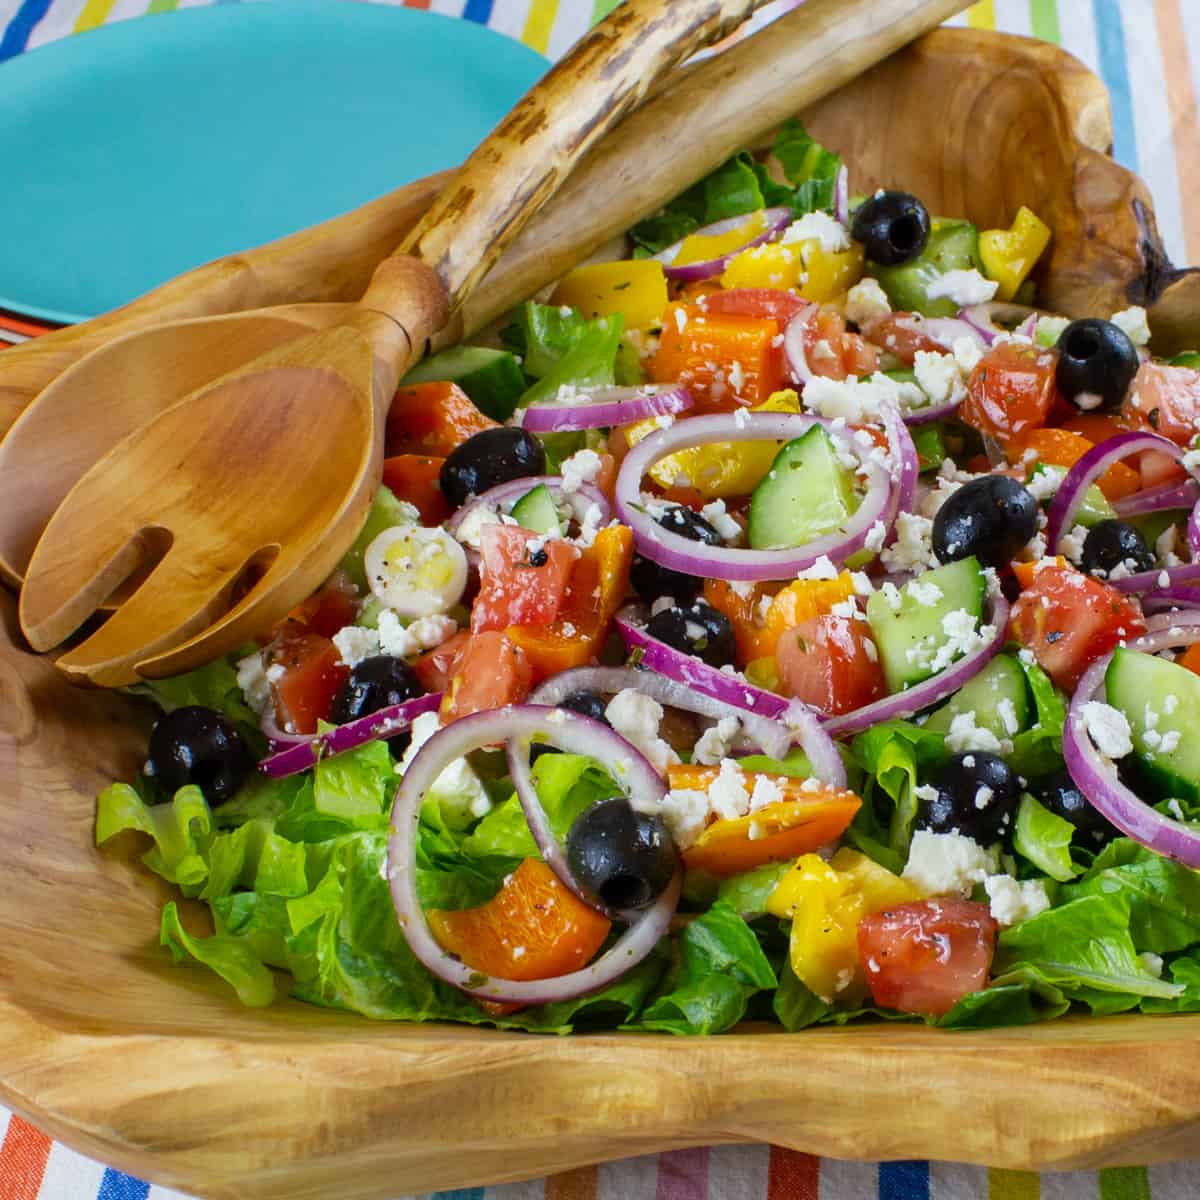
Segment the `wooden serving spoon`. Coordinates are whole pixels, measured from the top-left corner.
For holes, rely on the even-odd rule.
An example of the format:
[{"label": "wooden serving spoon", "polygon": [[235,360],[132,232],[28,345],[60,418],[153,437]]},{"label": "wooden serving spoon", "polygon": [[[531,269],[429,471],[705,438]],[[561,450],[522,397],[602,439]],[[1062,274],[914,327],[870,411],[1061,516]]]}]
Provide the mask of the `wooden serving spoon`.
[{"label": "wooden serving spoon", "polygon": [[654,79],[692,51],[736,27],[762,0],[627,0],[536,85],[478,149],[400,249],[378,266],[364,296],[340,325],[274,349],[176,403],[113,449],[80,480],[54,515],[32,556],[20,602],[22,628],[35,649],[47,650],[65,640],[131,575],[160,559],[144,583],[93,635],[59,659],[67,674],[109,686],[134,682],[142,665],[149,674],[173,674],[234,648],[277,622],[330,573],[361,527],[380,476],[385,418],[398,380],[536,209],[549,197],[580,157],[642,97]]},{"label": "wooden serving spoon", "polygon": [[[471,334],[645,216],[740,147],[962,7],[954,0],[891,0],[883,11],[876,0],[812,0],[755,35],[680,71],[588,154],[557,194],[521,233],[435,344]],[[175,320],[146,328],[148,297],[84,326],[56,333],[0,356],[0,416],[26,401],[40,379],[52,381],[0,443],[0,577],[19,587],[36,543],[57,506],[84,473],[118,442],[172,403],[220,375],[308,331],[337,324],[347,309],[341,305],[283,305],[269,310]],[[242,304],[251,295],[287,300],[303,282],[287,269],[288,260],[319,276],[326,295],[341,296],[350,269],[366,274],[361,248],[346,233],[350,220],[378,261],[381,231],[401,237],[419,218],[414,198],[430,192],[426,181],[419,181],[359,211],[225,263],[211,264],[158,290],[166,314],[219,304]],[[706,114],[703,130],[695,130],[697,111]],[[20,356],[8,373],[9,355]]]}]

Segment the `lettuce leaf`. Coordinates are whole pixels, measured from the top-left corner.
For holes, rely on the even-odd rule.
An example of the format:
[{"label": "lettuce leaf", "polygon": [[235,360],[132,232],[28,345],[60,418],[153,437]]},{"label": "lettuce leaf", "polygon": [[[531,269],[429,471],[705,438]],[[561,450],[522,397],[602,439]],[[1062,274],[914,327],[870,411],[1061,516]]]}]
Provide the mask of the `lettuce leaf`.
[{"label": "lettuce leaf", "polygon": [[191,958],[208,967],[219,975],[235,989],[242,1003],[251,1007],[262,1007],[271,1004],[275,997],[274,977],[251,947],[241,939],[218,934],[205,938],[194,938],[182,927],[175,902],[169,902],[161,914],[160,943],[168,948],[177,963]]},{"label": "lettuce leaf", "polygon": [[152,806],[147,804],[132,786],[116,782],[98,796],[95,829],[96,845],[100,846],[119,833],[134,830],[148,835],[155,845],[142,856],[143,863],[152,871],[178,886],[186,896],[197,896],[209,874],[208,852],[212,841],[213,820],[211,811],[199,787],[191,786],[181,788],[169,802]]},{"label": "lettuce leaf", "polygon": [[810,136],[799,121],[792,117],[778,130],[772,148],[772,155],[780,164],[786,177],[795,189],[791,203],[797,215],[817,210],[829,210],[833,207],[836,176],[842,164],[841,158],[823,147]]},{"label": "lettuce leaf", "polygon": [[795,860],[769,863],[740,874],[721,880],[717,892],[717,898],[728,905],[745,919],[753,919],[765,914],[767,901],[779,882],[791,869]]},{"label": "lettuce leaf", "polygon": [[187,706],[202,706],[220,711],[233,720],[256,751],[263,749],[265,742],[259,728],[259,718],[246,704],[237,682],[235,662],[244,654],[240,651],[188,672],[167,678],[143,681],[126,689],[129,693],[148,697],[166,713]]},{"label": "lettuce leaf", "polygon": [[1015,773],[1031,778],[1053,773],[1063,768],[1062,751],[1062,736],[1066,714],[1066,702],[1041,667],[1017,654],[1016,658],[1023,671],[1034,702],[1036,721],[1032,727],[1016,735],[1013,740],[1013,750],[1007,760]]},{"label": "lettuce leaf", "polygon": [[321,760],[314,768],[312,778],[304,781],[286,811],[277,818],[276,829],[283,836],[295,842],[311,843],[322,842],[354,830],[381,830],[387,827],[389,805],[396,780],[393,761],[385,741],[374,741],[345,753]]},{"label": "lettuce leaf", "polygon": [[1071,843],[1075,829],[1067,820],[1047,809],[1030,794],[1024,793],[1021,798],[1016,817],[1013,845],[1016,853],[1054,880],[1065,883],[1080,874],[1083,869],[1072,862]]},{"label": "lettuce leaf", "polygon": [[615,381],[616,361],[623,330],[623,318],[620,313],[585,321],[574,344],[522,395],[518,403],[521,408],[534,404],[553,402],[562,386],[589,387],[612,385]]},{"label": "lettuce leaf", "polygon": [[1140,1006],[1143,1011],[1153,1013],[1182,1012],[1200,1012],[1200,948],[1175,958],[1169,965],[1166,973],[1171,982],[1182,986],[1183,990],[1178,996],[1171,998],[1150,997],[1143,999]]}]

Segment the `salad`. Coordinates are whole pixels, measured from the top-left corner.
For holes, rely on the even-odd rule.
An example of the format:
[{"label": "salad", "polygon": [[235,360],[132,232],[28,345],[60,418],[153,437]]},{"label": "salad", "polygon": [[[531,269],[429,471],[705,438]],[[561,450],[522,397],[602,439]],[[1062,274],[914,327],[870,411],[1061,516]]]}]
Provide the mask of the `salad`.
[{"label": "salad", "polygon": [[270,1004],[281,981],[299,999],[380,1019],[453,1020],[540,1031],[611,1028],[708,1035],[753,1018],[793,1029],[872,1016],[964,1027],[1024,1024],[1067,1013],[1200,1011],[1200,366],[1200,356],[1155,360],[1142,309],[1076,321],[1037,310],[1034,277],[1052,233],[1027,207],[1002,231],[930,214],[919,198],[893,189],[852,197],[846,165],[790,121],[763,156],[740,153],[630,233],[624,259],[582,265],[487,336],[428,358],[400,386],[388,418],[383,484],[359,537],[334,576],[260,643],[189,674],[138,686],[160,706],[142,777],[106,788],[97,801],[96,842],[133,829],[153,840],[142,861],[182,893],[162,910],[162,945],[218,973],[247,1005]]}]

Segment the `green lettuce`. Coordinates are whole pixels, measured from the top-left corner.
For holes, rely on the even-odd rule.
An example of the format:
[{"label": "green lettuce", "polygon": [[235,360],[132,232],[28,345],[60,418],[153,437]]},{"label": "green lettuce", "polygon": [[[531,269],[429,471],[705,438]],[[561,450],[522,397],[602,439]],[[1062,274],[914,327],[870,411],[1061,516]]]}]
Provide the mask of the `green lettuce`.
[{"label": "green lettuce", "polygon": [[353,830],[372,830],[386,828],[389,807],[396,780],[392,757],[385,741],[374,741],[342,754],[321,760],[314,769],[311,780],[306,779],[289,806],[276,820],[276,830],[291,841],[306,843],[326,841]]},{"label": "green lettuce", "polygon": [[794,860],[781,862],[769,863],[737,875],[721,880],[717,892],[717,898],[729,906],[744,918],[751,919],[764,915],[767,911],[767,900],[785,874],[792,868]]},{"label": "green lettuce", "polygon": [[574,344],[520,398],[519,407],[554,402],[561,387],[568,386],[583,388],[614,384],[617,355],[621,345],[623,318],[620,313],[585,321]]},{"label": "green lettuce", "polygon": [[1065,883],[1081,873],[1082,868],[1072,862],[1071,843],[1075,828],[1067,820],[1047,809],[1032,796],[1027,793],[1022,795],[1016,817],[1013,843],[1016,853],[1054,880]]},{"label": "green lettuce", "polygon": [[[236,660],[244,654],[240,651],[188,672],[167,678],[143,681],[126,689],[132,694],[148,697],[165,712],[188,706],[200,706],[218,710],[233,720],[256,752],[266,745],[259,728],[258,716],[246,704],[236,678]],[[255,647],[248,647],[247,653]]]},{"label": "green lettuce", "polygon": [[1061,744],[1066,714],[1066,702],[1048,676],[1037,663],[1017,654],[1017,660],[1023,671],[1034,702],[1036,721],[1030,729],[1018,733],[1013,740],[1013,750],[1007,760],[1015,773],[1031,778],[1052,773],[1063,768]]},{"label": "green lettuce", "polygon": [[779,162],[788,181],[796,188],[791,203],[796,213],[833,209],[835,182],[842,163],[841,158],[812,139],[799,121],[793,117],[781,127],[776,136],[772,148],[772,155]]},{"label": "green lettuce", "polygon": [[275,996],[274,977],[248,943],[238,938],[217,934],[207,938],[192,937],[182,926],[176,904],[169,901],[162,913],[160,936],[161,944],[169,949],[176,963],[191,958],[213,970],[235,989],[242,1003],[251,1007],[261,1007],[271,1004]]}]

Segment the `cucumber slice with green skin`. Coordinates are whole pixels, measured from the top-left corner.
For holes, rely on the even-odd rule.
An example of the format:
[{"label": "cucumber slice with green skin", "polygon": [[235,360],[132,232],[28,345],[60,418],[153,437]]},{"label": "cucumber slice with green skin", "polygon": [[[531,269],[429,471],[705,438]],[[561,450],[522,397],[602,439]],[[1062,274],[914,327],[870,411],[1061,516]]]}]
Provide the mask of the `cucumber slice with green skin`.
[{"label": "cucumber slice with green skin", "polygon": [[945,618],[962,610],[978,621],[982,615],[986,592],[986,581],[977,558],[969,557],[925,572],[899,589],[899,599],[895,607],[883,590],[875,591],[867,601],[866,614],[878,651],[890,692],[899,692],[932,676],[949,664],[937,665],[938,653],[951,641],[943,623]]},{"label": "cucumber slice with green skin", "polygon": [[[1093,484],[1085,491],[1083,499],[1073,519],[1073,523],[1088,529],[1103,520],[1116,518],[1117,514],[1098,487]],[[1043,474],[1049,474],[1056,478],[1060,485],[1067,473],[1067,468],[1039,462],[1034,465],[1030,478]]]},{"label": "cucumber slice with green skin", "polygon": [[785,444],[778,453],[770,469],[754,490],[749,508],[747,533],[749,546],[754,549],[777,549],[797,547],[843,526],[858,506],[859,498],[855,490],[853,472],[839,462],[835,443],[821,426],[813,426],[802,435]]},{"label": "cucumber slice with green skin", "polygon": [[923,727],[932,731],[946,733],[955,717],[966,712],[974,712],[976,727],[988,729],[999,740],[1010,739],[1031,726],[1028,690],[1023,672],[1015,657],[1000,653],[943,705],[931,714]]},{"label": "cucumber slice with green skin", "polygon": [[977,227],[966,221],[935,219],[924,252],[914,260],[897,266],[887,267],[871,264],[868,271],[875,276],[888,297],[894,309],[920,313],[926,316],[952,317],[957,315],[960,306],[947,297],[930,299],[928,292],[931,286],[947,272],[981,267],[978,248],[979,237]]},{"label": "cucumber slice with green skin", "polygon": [[539,484],[519,498],[513,506],[510,515],[521,527],[543,535],[564,536],[559,514],[552,495],[544,484]]},{"label": "cucumber slice with green skin", "polygon": [[448,380],[457,383],[479,409],[494,420],[504,422],[511,416],[528,385],[520,365],[514,355],[504,350],[473,346],[459,346],[442,351],[421,362],[406,375],[402,384],[410,384]]},{"label": "cucumber slice with green skin", "polygon": [[1200,677],[1180,665],[1120,646],[1115,652],[1105,675],[1108,703],[1123,713],[1129,723],[1134,747],[1144,777],[1155,788],[1161,790],[1162,798],[1178,797],[1190,800],[1200,799]]}]

